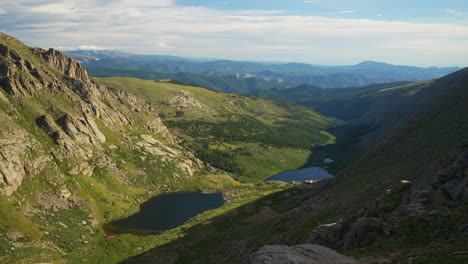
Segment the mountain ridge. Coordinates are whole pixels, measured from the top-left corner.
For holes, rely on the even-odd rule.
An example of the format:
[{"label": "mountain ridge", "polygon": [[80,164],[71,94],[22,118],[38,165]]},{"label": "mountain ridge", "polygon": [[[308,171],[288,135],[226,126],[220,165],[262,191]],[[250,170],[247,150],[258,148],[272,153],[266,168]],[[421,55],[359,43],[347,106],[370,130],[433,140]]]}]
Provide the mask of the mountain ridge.
[{"label": "mountain ridge", "polygon": [[[100,75],[100,77],[118,77],[108,69],[137,71],[139,76],[135,75],[128,77],[142,77],[146,73],[149,77],[153,73],[167,74],[188,73],[202,75],[211,75],[222,76],[239,74],[243,75],[247,74],[276,84],[276,86],[291,86],[303,84],[312,84],[327,88],[348,87],[368,85],[374,83],[382,83],[400,81],[418,81],[438,78],[461,69],[457,67],[448,67],[440,68],[432,67],[424,68],[408,66],[402,66],[373,62],[364,62],[359,64],[346,66],[324,66],[301,63],[290,63],[270,64],[224,60],[217,60],[197,62],[193,61],[175,60],[154,61],[149,60],[131,60],[119,57],[104,57],[99,60],[87,58],[81,58],[83,65],[88,68],[94,68],[95,72],[99,73],[99,69],[107,70],[107,75]],[[231,89],[237,93],[245,92],[240,89]],[[192,83],[196,82],[179,79],[177,80]],[[213,86],[209,88],[226,91]]]}]

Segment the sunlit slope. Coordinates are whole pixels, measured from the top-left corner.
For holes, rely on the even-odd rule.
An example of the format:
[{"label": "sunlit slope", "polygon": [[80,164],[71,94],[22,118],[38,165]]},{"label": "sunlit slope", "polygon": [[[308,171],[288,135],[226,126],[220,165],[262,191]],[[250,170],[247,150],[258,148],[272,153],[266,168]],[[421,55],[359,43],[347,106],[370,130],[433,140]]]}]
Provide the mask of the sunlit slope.
[{"label": "sunlit slope", "polygon": [[307,108],[290,102],[265,99],[257,97],[221,93],[198,87],[178,85],[161,81],[152,81],[129,78],[104,78],[98,80],[103,84],[128,91],[148,101],[157,108],[165,124],[178,136],[181,143],[196,153],[197,157],[208,162],[216,167],[236,174],[239,178],[248,181],[260,180],[283,170],[298,168],[306,162],[311,147],[333,143],[335,138],[325,130],[334,126],[338,123]]}]

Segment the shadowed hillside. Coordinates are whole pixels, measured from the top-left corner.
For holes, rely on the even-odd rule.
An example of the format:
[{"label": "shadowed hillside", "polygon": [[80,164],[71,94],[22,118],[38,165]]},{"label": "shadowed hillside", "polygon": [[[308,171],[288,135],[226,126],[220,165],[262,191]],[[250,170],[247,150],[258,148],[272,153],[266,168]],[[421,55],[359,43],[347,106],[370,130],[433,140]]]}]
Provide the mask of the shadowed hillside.
[{"label": "shadowed hillside", "polygon": [[[467,240],[466,230],[468,187],[467,182],[468,155],[466,143],[468,136],[468,106],[467,102],[468,70],[465,69],[436,81],[436,85],[445,85],[444,92],[420,112],[374,147],[367,151],[362,158],[338,174],[336,178],[309,185],[305,184],[283,192],[268,196],[215,219],[205,226],[200,226],[187,231],[187,237],[166,246],[158,248],[128,262],[131,263],[146,263],[159,260],[169,263],[247,263],[250,255],[265,244],[282,244],[291,245],[307,243],[321,244],[360,258],[360,263],[381,263],[386,260],[404,264],[410,258],[413,263],[465,263],[468,259],[465,252]],[[265,214],[266,207],[270,212]],[[262,255],[267,258],[273,255]]]}]

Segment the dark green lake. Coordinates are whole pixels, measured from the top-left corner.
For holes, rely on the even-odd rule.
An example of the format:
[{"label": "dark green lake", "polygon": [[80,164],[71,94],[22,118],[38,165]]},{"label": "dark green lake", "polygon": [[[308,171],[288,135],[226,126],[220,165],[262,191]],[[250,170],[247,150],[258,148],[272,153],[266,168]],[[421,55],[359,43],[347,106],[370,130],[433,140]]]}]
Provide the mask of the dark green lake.
[{"label": "dark green lake", "polygon": [[[206,194],[198,192],[179,192],[156,196],[150,199],[141,205],[139,212],[126,218],[109,223],[114,227],[130,231],[127,233],[135,233],[129,230],[146,230],[162,231],[174,228],[184,224],[189,219],[208,210],[214,209],[223,205],[224,201],[221,193],[216,193]],[[126,233],[125,230],[121,233]]]}]

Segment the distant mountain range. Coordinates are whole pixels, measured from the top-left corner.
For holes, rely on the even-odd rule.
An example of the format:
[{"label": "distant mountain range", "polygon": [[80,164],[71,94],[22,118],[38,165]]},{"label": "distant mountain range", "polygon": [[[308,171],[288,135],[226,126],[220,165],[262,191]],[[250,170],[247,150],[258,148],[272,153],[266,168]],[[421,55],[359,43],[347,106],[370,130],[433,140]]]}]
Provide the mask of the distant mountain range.
[{"label": "distant mountain range", "polygon": [[[395,65],[378,62],[368,61],[348,66],[324,66],[301,63],[267,63],[219,60],[204,58],[190,58],[162,55],[139,55],[114,51],[79,50],[66,52],[67,54],[81,62],[87,69],[105,69],[105,74],[100,70],[90,70],[101,77],[122,76],[122,72],[112,72],[108,69],[131,71],[126,74],[127,76],[148,79],[151,75],[143,76],[148,73],[170,74],[187,73],[206,76],[226,76],[235,75],[239,78],[255,78],[265,80],[269,82],[268,88],[273,87],[295,86],[303,84],[310,84],[327,88],[362,86],[377,83],[384,83],[402,81],[416,81],[439,78],[461,69],[457,67],[446,67],[442,68],[432,67],[425,68]],[[205,83],[204,85],[219,91],[238,93],[244,93],[259,88],[256,86],[239,88],[231,87],[227,88]],[[192,83],[196,79],[205,79],[201,77],[190,79],[185,78],[177,80]],[[263,81],[254,80],[255,83]]]}]

